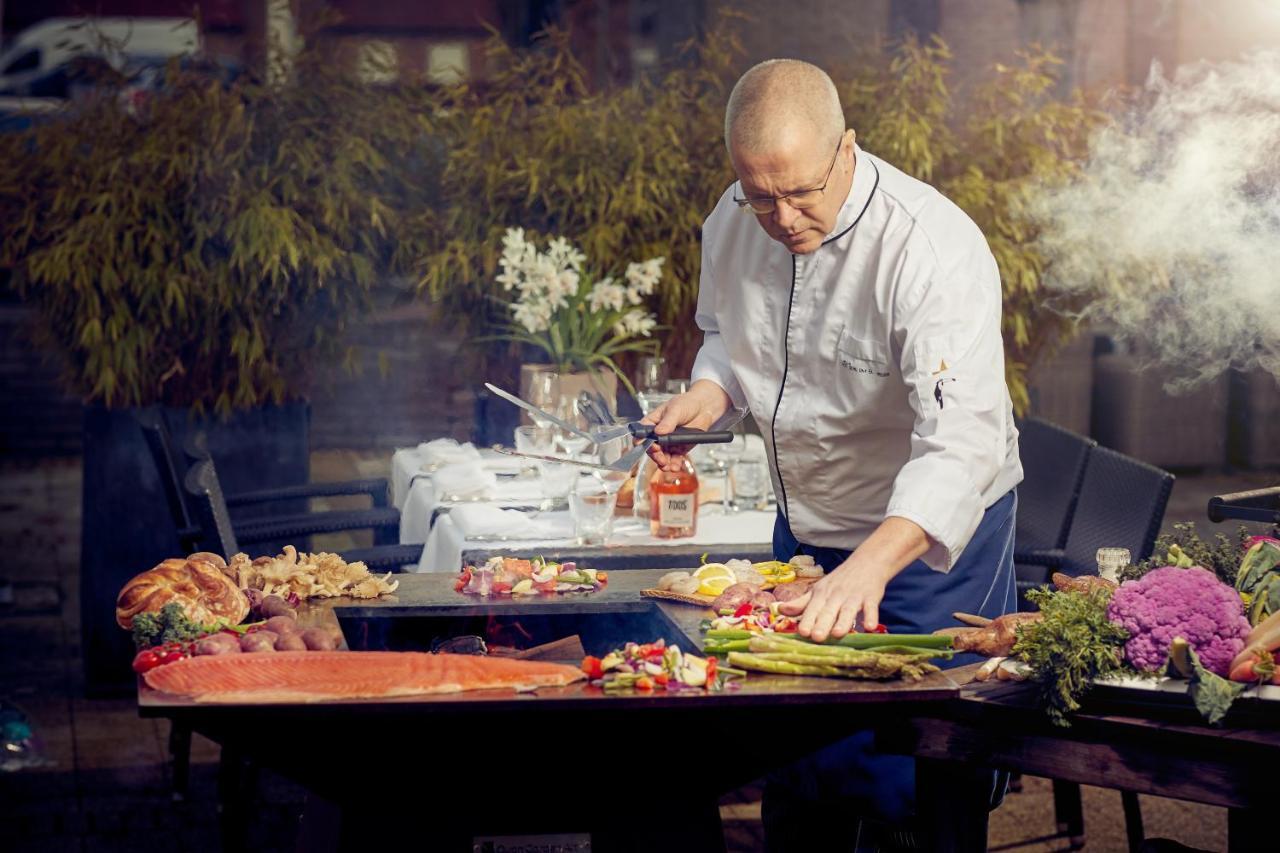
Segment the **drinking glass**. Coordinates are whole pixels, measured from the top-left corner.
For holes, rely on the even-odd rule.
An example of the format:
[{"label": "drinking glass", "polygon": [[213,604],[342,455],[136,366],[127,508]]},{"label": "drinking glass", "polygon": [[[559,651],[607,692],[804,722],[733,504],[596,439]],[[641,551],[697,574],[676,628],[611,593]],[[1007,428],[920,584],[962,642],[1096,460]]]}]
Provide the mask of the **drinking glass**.
[{"label": "drinking glass", "polygon": [[764,459],[757,455],[745,456],[733,465],[731,473],[733,484],[733,507],[738,510],[763,509],[767,499],[769,485],[768,470]]},{"label": "drinking glass", "polygon": [[[699,513],[705,515],[716,515],[724,512],[723,495],[728,486],[727,470],[723,464],[712,456],[707,449],[713,445],[695,447],[688,455],[693,464],[699,480]],[[718,482],[721,494],[714,494]]]},{"label": "drinking glass", "polygon": [[715,461],[717,467],[723,470],[725,485],[722,496],[722,507],[725,513],[731,512],[734,508],[730,501],[731,481],[729,472],[735,462],[741,459],[746,449],[745,437],[742,425],[738,424],[728,429],[733,435],[733,440],[727,443],[706,445],[711,459]]},{"label": "drinking glass", "polygon": [[575,486],[570,495],[570,509],[574,524],[576,542],[580,545],[600,545],[605,543],[612,532],[613,518],[618,493],[606,489],[603,483],[593,478],[581,478]]},{"label": "drinking glass", "polygon": [[528,425],[517,426],[514,432],[515,449],[521,453],[542,454],[549,454],[554,450],[555,442],[555,434],[553,429],[548,426]]},{"label": "drinking glass", "polygon": [[668,379],[666,383],[666,391],[673,396],[682,394],[688,391],[690,384],[690,379]]},{"label": "drinking glass", "polygon": [[[555,449],[555,432],[550,426],[520,425],[514,431],[514,441],[516,452],[538,455],[550,455]],[[534,460],[523,460],[522,474],[536,471]]]},{"label": "drinking glass", "polygon": [[559,463],[538,461],[537,465],[543,499],[540,509],[548,510],[564,506],[579,477],[580,469],[574,465]]},{"label": "drinking glass", "polygon": [[635,388],[641,392],[660,392],[664,391],[667,378],[667,372],[666,359],[659,356],[648,356],[640,358]]},{"label": "drinking glass", "polygon": [[[530,379],[528,403],[546,412],[555,413],[561,402],[560,375],[549,369],[533,371]],[[544,428],[551,426],[549,421],[531,413],[531,417],[535,425]]]}]

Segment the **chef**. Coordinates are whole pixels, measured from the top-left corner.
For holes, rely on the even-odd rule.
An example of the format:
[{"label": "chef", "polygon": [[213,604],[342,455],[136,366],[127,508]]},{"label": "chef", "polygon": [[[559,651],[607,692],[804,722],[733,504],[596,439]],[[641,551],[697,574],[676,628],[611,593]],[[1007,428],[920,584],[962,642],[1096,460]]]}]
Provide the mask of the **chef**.
[{"label": "chef", "polygon": [[[926,633],[952,624],[955,610],[992,617],[1015,609],[1012,561],[1016,486],[1022,477],[1001,339],[1001,287],[998,268],[981,231],[958,207],[932,188],[858,147],[830,77],[815,65],[793,60],[768,60],[746,71],[729,96],[724,136],[736,177],[705,222],[696,321],[705,334],[688,391],[648,415],[660,435],[682,426],[705,429],[732,407],[750,407],[764,438],[779,507],[772,542],[778,560],[809,553],[827,571],[807,595],[781,606],[784,613],[800,616],[800,634],[819,641],[883,623],[892,632]],[[830,807],[851,802],[864,815],[899,824],[912,814],[915,766],[911,759],[877,754],[866,732],[816,756],[766,785],[764,818],[772,849],[818,849],[848,830],[848,811]],[[674,469],[671,455],[654,446],[656,464]]]}]

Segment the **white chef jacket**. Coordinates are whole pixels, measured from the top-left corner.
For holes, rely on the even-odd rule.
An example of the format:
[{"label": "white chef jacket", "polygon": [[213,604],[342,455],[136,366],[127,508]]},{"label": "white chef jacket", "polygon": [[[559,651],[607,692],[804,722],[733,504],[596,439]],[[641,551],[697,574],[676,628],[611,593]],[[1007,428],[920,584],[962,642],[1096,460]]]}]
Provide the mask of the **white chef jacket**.
[{"label": "white chef jacket", "polygon": [[779,505],[798,541],[817,546],[853,550],[888,516],[901,516],[919,525],[934,543],[922,559],[933,569],[948,572],[961,555],[986,509],[1023,479],[1006,378],[1000,326],[1002,297],[998,268],[980,229],[955,205],[931,187],[855,146],[856,162],[852,186],[832,232],[816,252],[797,256],[768,236],[751,215],[731,200],[739,185],[730,186],[704,224],[697,322],[706,335],[691,376],[720,384],[738,406],[749,406],[764,436]]}]

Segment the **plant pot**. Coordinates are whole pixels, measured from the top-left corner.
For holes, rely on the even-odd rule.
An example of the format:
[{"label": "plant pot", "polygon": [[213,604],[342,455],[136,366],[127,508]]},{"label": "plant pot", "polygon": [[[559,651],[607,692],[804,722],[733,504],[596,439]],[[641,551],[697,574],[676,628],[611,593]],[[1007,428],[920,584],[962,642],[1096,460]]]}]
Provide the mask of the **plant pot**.
[{"label": "plant pot", "polygon": [[[131,691],[137,682],[129,666],[134,651],[130,635],[115,623],[115,601],[120,589],[130,578],[167,558],[182,555],[158,471],[131,410],[110,410],[97,405],[84,409],[81,576],[81,627],[86,693],[92,696],[117,695]],[[244,410],[224,420],[210,416],[198,417],[183,409],[166,409],[165,415],[177,443],[195,430],[204,429],[225,493],[307,483],[309,479],[309,407],[302,402]],[[269,513],[304,511],[305,507],[270,506]],[[272,543],[253,547],[265,553]]]},{"label": "plant pot", "polygon": [[[593,382],[591,374],[583,372],[560,373],[561,397],[577,397],[582,390],[597,391],[597,382],[602,390],[611,409],[616,411],[618,391],[618,378],[612,371],[602,370],[595,373],[596,382]],[[528,401],[530,384],[534,373],[551,370],[551,365],[539,364],[522,364],[520,374],[520,397]],[[533,422],[527,412],[522,414],[521,423],[528,424]]]}]

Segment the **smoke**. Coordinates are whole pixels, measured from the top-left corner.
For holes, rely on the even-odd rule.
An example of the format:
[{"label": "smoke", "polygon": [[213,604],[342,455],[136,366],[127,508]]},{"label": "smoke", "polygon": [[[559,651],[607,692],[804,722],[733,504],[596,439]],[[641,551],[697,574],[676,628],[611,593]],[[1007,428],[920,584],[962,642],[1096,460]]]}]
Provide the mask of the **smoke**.
[{"label": "smoke", "polygon": [[1231,367],[1261,367],[1280,377],[1280,53],[1262,52],[1234,62],[1204,63],[1180,68],[1170,80],[1155,67],[1136,105],[1095,134],[1082,179],[1069,186],[1039,191],[1031,203],[1042,230],[1039,246],[1050,262],[1045,284],[1054,292],[1084,302],[1083,319],[1109,331],[1141,360],[1162,363],[1176,376],[1171,390],[1187,389]]}]

